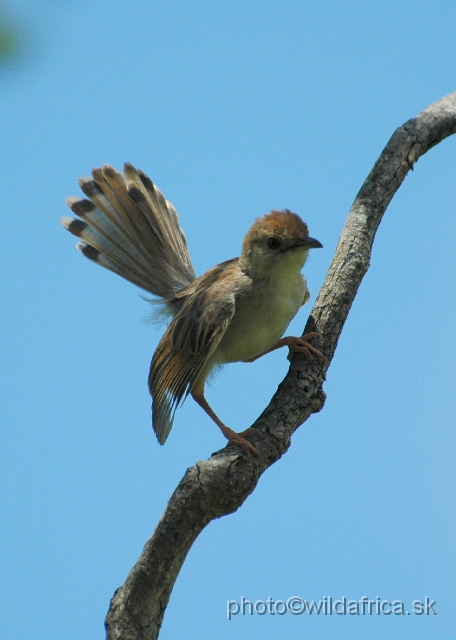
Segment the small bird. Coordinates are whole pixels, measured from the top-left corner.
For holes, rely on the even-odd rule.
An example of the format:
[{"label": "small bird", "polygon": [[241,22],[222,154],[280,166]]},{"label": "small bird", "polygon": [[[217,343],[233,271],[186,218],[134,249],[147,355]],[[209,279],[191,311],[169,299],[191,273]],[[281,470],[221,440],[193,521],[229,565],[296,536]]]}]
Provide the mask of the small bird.
[{"label": "small bird", "polygon": [[205,383],[214,368],[232,362],[252,362],[267,353],[284,346],[289,348],[289,360],[294,352],[304,352],[325,358],[308,340],[322,335],[313,332],[300,337],[282,337],[291,320],[310,297],[306,281],[301,273],[310,249],[323,247],[319,241],[309,236],[307,226],[298,215],[288,210],[274,210],[255,221],[244,238],[240,257],[221,262],[197,279],[175,208],[144,173],[125,162],[123,175],[108,165],[92,170],[92,178],[81,178],[78,183],[87,198],[71,197],[65,201],[78,218],[62,217],[61,224],[81,240],[76,247],[90,260],[114,272],[155,296],[155,313],[172,319],[152,358],[148,382],[152,400],[153,428],[160,444],[164,444],[172,427],[176,408],[190,394],[219,427],[226,438],[256,455],[257,451],[245,437],[250,429],[238,434],[223,423],[209,405],[204,396]]}]

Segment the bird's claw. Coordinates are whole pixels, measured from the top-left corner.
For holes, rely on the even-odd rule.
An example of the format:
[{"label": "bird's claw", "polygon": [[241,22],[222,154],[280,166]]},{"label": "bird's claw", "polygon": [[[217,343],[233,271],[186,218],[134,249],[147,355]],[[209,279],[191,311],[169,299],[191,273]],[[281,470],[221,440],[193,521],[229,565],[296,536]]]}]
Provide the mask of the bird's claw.
[{"label": "bird's claw", "polygon": [[313,338],[323,339],[322,334],[311,332],[299,337],[289,337],[287,343],[289,350],[287,358],[291,363],[294,353],[305,353],[309,356],[314,355],[320,358],[326,362],[328,362],[327,358],[317,349],[310,344],[309,340]]},{"label": "bird's claw", "polygon": [[259,431],[257,429],[251,428],[239,433],[232,430],[227,427],[222,431],[226,438],[231,442],[238,445],[246,451],[253,453],[257,457],[261,458],[261,456],[257,449],[247,440],[245,436]]}]

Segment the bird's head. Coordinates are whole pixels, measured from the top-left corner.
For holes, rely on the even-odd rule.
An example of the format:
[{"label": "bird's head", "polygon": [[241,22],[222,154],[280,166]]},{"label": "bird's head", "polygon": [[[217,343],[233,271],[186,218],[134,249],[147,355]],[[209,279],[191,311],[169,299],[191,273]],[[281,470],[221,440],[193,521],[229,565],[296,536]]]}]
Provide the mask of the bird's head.
[{"label": "bird's head", "polygon": [[317,240],[310,237],[306,223],[296,214],[286,209],[284,210],[274,210],[255,221],[244,238],[242,251],[240,259],[242,265],[246,270],[268,274],[267,273],[278,268],[295,269],[301,269],[306,261],[309,249],[314,248],[321,248],[322,244]]}]

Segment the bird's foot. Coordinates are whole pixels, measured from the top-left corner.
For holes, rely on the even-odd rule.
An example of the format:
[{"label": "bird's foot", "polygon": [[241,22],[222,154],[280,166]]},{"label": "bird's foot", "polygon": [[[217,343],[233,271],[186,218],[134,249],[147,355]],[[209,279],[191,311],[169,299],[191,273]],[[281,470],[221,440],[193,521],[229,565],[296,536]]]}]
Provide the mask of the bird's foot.
[{"label": "bird's foot", "polygon": [[257,429],[250,428],[240,433],[238,433],[229,428],[224,425],[223,429],[220,427],[224,436],[231,442],[252,453],[256,456],[262,458],[258,451],[245,437],[246,436],[258,431]]},{"label": "bird's foot", "polygon": [[326,362],[328,362],[327,358],[317,349],[310,344],[309,340],[313,338],[323,339],[322,334],[311,332],[299,337],[287,337],[283,339],[288,347],[289,351],[287,358],[290,362],[291,361],[295,352],[300,353],[305,353],[310,356],[313,354]]},{"label": "bird's foot", "polygon": [[261,433],[259,429],[253,427],[249,427],[249,428],[241,432],[238,432],[238,435],[245,437],[249,435],[257,435],[260,433]]}]

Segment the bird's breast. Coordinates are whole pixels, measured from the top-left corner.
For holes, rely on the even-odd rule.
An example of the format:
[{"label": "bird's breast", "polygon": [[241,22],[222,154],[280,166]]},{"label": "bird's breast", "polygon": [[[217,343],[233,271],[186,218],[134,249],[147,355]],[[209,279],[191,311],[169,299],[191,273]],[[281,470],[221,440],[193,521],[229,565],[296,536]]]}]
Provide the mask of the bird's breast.
[{"label": "bird's breast", "polygon": [[236,297],[236,304],[235,313],[218,347],[213,355],[213,364],[221,364],[249,360],[263,353],[272,347],[283,335],[289,324],[308,296],[306,281],[300,272],[291,274],[287,271],[253,282]]}]

